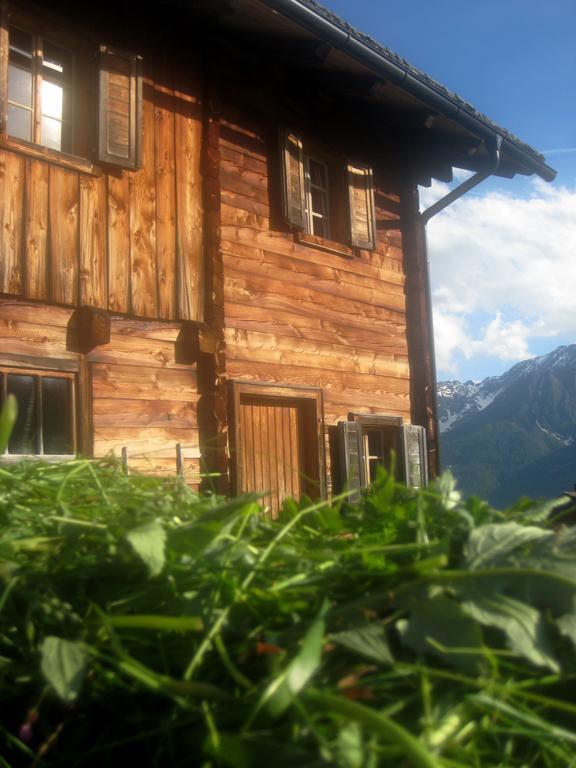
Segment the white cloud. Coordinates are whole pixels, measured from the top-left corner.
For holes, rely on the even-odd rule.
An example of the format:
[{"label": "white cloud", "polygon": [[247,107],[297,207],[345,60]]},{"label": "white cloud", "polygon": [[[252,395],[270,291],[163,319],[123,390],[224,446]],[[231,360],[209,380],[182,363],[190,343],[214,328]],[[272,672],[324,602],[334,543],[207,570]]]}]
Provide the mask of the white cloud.
[{"label": "white cloud", "polygon": [[[428,225],[438,369],[453,374],[457,373],[457,358],[492,357],[512,363],[530,356],[530,341],[540,337],[576,335],[576,190],[546,184],[538,180],[532,183],[530,196],[522,198],[498,191],[479,194],[480,189],[463,197],[430,221]],[[438,183],[421,194],[423,208],[448,191],[447,184]]]}]

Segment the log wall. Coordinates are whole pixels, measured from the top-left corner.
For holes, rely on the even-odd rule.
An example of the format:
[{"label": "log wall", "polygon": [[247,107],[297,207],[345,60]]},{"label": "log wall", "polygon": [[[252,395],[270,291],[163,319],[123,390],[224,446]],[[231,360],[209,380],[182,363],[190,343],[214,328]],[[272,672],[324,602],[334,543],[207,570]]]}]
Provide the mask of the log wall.
[{"label": "log wall", "polygon": [[99,346],[86,355],[69,351],[68,332],[71,310],[58,307],[44,307],[24,301],[0,300],[0,364],[22,368],[48,369],[61,365],[77,372],[79,378],[85,371],[86,383],[78,393],[78,415],[81,428],[87,425],[91,432],[87,443],[85,434],[82,441],[85,452],[100,457],[112,453],[119,457],[124,446],[128,449],[130,468],[153,474],[174,476],[176,471],[176,444],[181,443],[186,480],[197,486],[204,459],[200,448],[199,413],[200,397],[197,378],[197,366],[178,363],[177,340],[180,328],[175,324],[133,321],[118,317],[112,317],[110,343]]},{"label": "log wall", "polygon": [[376,217],[379,224],[375,251],[356,250],[352,256],[340,255],[300,241],[298,237],[277,225],[274,218],[276,148],[272,146],[266,130],[248,129],[240,119],[224,116],[220,135],[221,227],[227,376],[231,379],[322,388],[326,434],[351,411],[395,415],[411,422],[410,370],[406,323],[405,268],[399,221],[399,191],[392,181],[376,171],[375,186]]}]

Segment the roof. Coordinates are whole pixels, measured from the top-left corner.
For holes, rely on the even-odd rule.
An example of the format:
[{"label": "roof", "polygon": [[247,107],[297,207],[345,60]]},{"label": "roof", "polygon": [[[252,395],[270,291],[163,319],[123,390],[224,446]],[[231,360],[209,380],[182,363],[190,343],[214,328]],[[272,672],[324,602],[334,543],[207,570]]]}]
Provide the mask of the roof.
[{"label": "roof", "polygon": [[502,152],[519,167],[517,172],[530,174],[535,173],[545,180],[550,181],[556,177],[556,171],[546,164],[544,156],[508,131],[477,111],[474,107],[368,35],[358,30],[314,0],[260,0],[266,5],[311,31],[318,37],[363,63],[398,87],[415,96],[446,117],[488,141],[495,141],[498,135],[503,139]]}]

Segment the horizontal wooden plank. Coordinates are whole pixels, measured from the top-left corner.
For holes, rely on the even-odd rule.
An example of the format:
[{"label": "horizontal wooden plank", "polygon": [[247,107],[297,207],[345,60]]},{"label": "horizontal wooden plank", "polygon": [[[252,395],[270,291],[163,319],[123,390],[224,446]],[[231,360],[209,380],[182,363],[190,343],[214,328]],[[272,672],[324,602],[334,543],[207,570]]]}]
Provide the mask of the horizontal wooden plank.
[{"label": "horizontal wooden plank", "polygon": [[197,425],[196,403],[165,400],[125,399],[94,397],[93,405],[94,425],[96,429],[103,427],[113,427],[120,424],[124,427],[160,427],[167,426],[185,429],[195,429]]},{"label": "horizontal wooden plank", "polygon": [[[270,228],[270,220],[267,211],[260,214],[240,207],[236,204],[232,205],[228,205],[226,201],[226,195],[223,196],[221,208],[221,224],[228,226],[246,227],[257,230],[265,230]],[[234,200],[235,204],[238,201]]]},{"label": "horizontal wooden plank", "polygon": [[[241,138],[235,140],[233,127],[230,131],[229,126],[222,124],[219,140],[219,147],[221,151],[228,149],[236,153],[241,153],[247,157],[258,161],[265,162],[267,154],[266,146],[263,142],[255,141],[251,141],[249,145]],[[254,139],[256,137],[252,136],[250,138]]]},{"label": "horizontal wooden plank", "polygon": [[29,323],[36,324],[40,323],[47,326],[53,326],[62,328],[66,326],[72,313],[71,309],[22,301],[13,299],[0,299],[0,321],[12,321],[20,323]]},{"label": "horizontal wooden plank", "polygon": [[219,178],[223,189],[239,194],[265,204],[269,204],[268,182],[267,177],[262,174],[240,167],[221,158]]},{"label": "horizontal wooden plank", "polygon": [[363,258],[348,259],[338,255],[328,253],[304,244],[295,242],[293,238],[285,233],[279,233],[272,231],[255,232],[253,229],[234,226],[222,226],[222,242],[258,249],[282,256],[290,256],[319,262],[345,271],[385,280],[386,276],[381,270],[402,274],[401,251],[397,253],[398,258],[388,258],[387,256],[371,252],[363,252]]},{"label": "horizontal wooden plank", "polygon": [[225,141],[220,141],[220,155],[223,161],[226,161],[235,166],[258,173],[264,177],[268,177],[268,165],[265,155],[258,156],[254,153],[249,153],[242,148]]},{"label": "horizontal wooden plank", "polygon": [[96,456],[102,456],[111,452],[120,457],[123,446],[127,448],[130,456],[143,459],[150,457],[161,458],[168,458],[175,456],[176,444],[180,443],[182,447],[183,458],[200,459],[200,450],[198,444],[198,434],[190,429],[164,428],[153,427],[141,428],[124,427],[119,424],[116,428],[110,427],[102,427],[94,430],[94,452]]},{"label": "horizontal wooden plank", "polygon": [[[167,458],[151,457],[142,458],[138,457],[133,457],[128,454],[128,465],[130,473],[159,477],[166,479],[171,479],[176,478],[176,461],[175,456]],[[193,485],[199,485],[202,479],[202,468],[200,459],[193,459],[187,458],[183,460],[183,478],[186,483]]]},{"label": "horizontal wooden plank", "polygon": [[[237,238],[231,241],[223,238],[222,247],[224,252],[247,261],[263,263],[271,268],[284,269],[308,274],[360,287],[375,288],[383,285],[385,290],[394,290],[405,286],[405,276],[395,259],[382,266],[372,265],[362,261],[356,257],[348,258],[317,249],[300,241],[296,243],[291,240],[287,252],[279,253],[249,244],[241,244]],[[222,207],[223,223],[225,223],[224,215],[227,210],[241,214],[240,218],[251,216],[263,222],[262,217],[243,213],[224,205]],[[224,227],[224,233],[230,233],[228,229]],[[239,223],[238,228],[244,228]]]},{"label": "horizontal wooden plank", "polygon": [[175,344],[157,339],[150,340],[127,336],[117,333],[112,333],[110,343],[97,347],[87,355],[87,359],[92,362],[158,367],[188,370],[190,366],[175,362]]},{"label": "horizontal wooden plank", "polygon": [[337,322],[349,317],[353,322],[370,324],[381,323],[395,323],[400,326],[405,326],[405,316],[403,312],[382,306],[374,306],[367,303],[351,301],[344,302],[315,290],[312,281],[309,287],[287,286],[282,281],[228,270],[224,278],[225,300],[240,303],[247,303],[272,310],[278,308],[299,311],[308,311]]},{"label": "horizontal wooden plank", "polygon": [[77,359],[78,355],[66,350],[66,328],[22,322],[18,322],[2,319],[0,323],[0,346],[3,353],[18,354],[43,357],[56,357],[64,359]]},{"label": "horizontal wooden plank", "polygon": [[91,366],[94,398],[136,399],[161,401],[165,400],[194,403],[198,400],[196,375],[195,371],[189,369],[185,370],[146,367],[131,365],[109,365],[96,363]]},{"label": "horizontal wooden plank", "polygon": [[245,195],[223,188],[221,191],[221,201],[231,207],[237,209],[258,215],[268,219],[270,215],[270,205],[266,202],[262,202]]},{"label": "horizontal wooden plank", "polygon": [[390,324],[385,331],[380,322],[377,327],[366,327],[358,328],[346,322],[335,323],[313,315],[296,314],[287,310],[275,310],[274,312],[247,304],[226,302],[226,327],[238,329],[257,331],[327,343],[337,344],[367,350],[373,350],[386,353],[407,355],[407,339],[402,327]]},{"label": "horizontal wooden plank", "polygon": [[356,350],[335,345],[329,345],[250,331],[242,331],[226,328],[225,335],[227,360],[271,362],[281,365],[311,368],[317,366],[323,369],[338,371],[346,371],[364,374],[405,378],[409,378],[409,364],[407,359],[400,356],[386,355],[363,350]]},{"label": "horizontal wooden plank", "polygon": [[235,360],[228,360],[227,371],[230,379],[290,386],[309,386],[322,388],[325,397],[329,397],[331,393],[336,393],[350,395],[352,403],[356,397],[367,395],[377,397],[387,397],[391,394],[409,398],[409,380],[397,377],[374,376],[352,372],[330,370],[319,368],[292,367],[267,362]]},{"label": "horizontal wooden plank", "polygon": [[307,268],[300,263],[291,263],[287,261],[282,266],[276,262],[271,264],[264,260],[249,260],[224,251],[224,267],[227,273],[251,275],[284,281],[286,292],[292,291],[294,286],[310,286],[312,277],[314,290],[334,298],[334,303],[341,302],[346,305],[351,301],[389,308],[405,313],[406,309],[403,287],[387,283],[364,285],[360,286],[347,281],[335,270],[310,263]]},{"label": "horizontal wooden plank", "polygon": [[111,332],[126,336],[138,337],[144,339],[154,339],[173,342],[175,341],[182,326],[181,322],[163,322],[139,320],[135,320],[113,317],[111,319]]}]

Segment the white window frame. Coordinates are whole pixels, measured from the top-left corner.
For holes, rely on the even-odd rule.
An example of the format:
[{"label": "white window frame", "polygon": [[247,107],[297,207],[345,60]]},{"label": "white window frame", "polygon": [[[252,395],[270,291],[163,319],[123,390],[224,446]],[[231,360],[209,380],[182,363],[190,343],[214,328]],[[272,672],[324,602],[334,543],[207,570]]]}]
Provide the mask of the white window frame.
[{"label": "white window frame", "polygon": [[[304,160],[305,202],[306,232],[312,235],[330,239],[331,235],[330,204],[330,179],[328,167],[325,161],[313,155],[304,155]],[[313,162],[322,167],[324,172],[325,186],[321,186],[312,183],[312,176],[310,170],[310,162]],[[321,193],[323,197],[325,209],[324,214],[314,210],[312,192],[313,189]],[[314,220],[316,219],[324,221],[325,227],[325,233],[318,236],[314,230]]]}]

